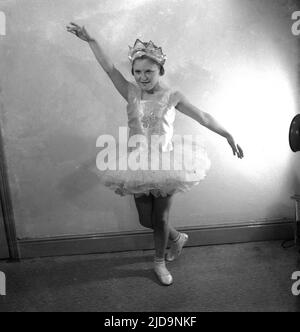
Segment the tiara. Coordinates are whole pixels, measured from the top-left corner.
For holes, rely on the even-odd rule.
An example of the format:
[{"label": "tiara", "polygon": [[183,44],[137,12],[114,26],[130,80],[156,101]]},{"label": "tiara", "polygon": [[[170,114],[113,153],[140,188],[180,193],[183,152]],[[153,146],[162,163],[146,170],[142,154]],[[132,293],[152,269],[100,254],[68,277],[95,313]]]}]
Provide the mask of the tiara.
[{"label": "tiara", "polygon": [[147,42],[143,42],[138,39],[137,39],[133,47],[129,46],[129,52],[128,57],[132,64],[137,58],[143,57],[141,56],[145,55],[154,60],[163,66],[164,65],[167,58],[165,54],[163,54],[162,49],[161,47],[157,47],[152,41]]}]

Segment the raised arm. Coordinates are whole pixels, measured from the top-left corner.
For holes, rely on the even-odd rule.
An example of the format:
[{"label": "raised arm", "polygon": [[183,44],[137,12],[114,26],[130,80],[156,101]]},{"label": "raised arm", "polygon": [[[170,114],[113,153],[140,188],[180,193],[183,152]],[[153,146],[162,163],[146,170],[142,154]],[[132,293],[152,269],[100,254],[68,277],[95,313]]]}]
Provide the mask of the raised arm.
[{"label": "raised arm", "polygon": [[178,97],[178,102],[176,106],[176,109],[195,120],[200,124],[204,126],[210,130],[226,138],[228,142],[232,149],[234,155],[241,159],[244,156],[243,151],[240,146],[235,143],[234,139],[231,134],[216,121],[211,115],[207,113],[202,111],[190,103],[185,96],[181,93],[177,91]]},{"label": "raised arm", "polygon": [[84,26],[82,27],[72,22],[67,27],[67,31],[68,31],[74,34],[79,38],[84,41],[88,43],[97,60],[103,69],[108,75],[112,81],[118,91],[122,96],[126,101],[128,97],[128,87],[130,83],[126,80],[119,70],[116,69],[114,65],[99,44],[96,39],[92,38],[86,30]]}]

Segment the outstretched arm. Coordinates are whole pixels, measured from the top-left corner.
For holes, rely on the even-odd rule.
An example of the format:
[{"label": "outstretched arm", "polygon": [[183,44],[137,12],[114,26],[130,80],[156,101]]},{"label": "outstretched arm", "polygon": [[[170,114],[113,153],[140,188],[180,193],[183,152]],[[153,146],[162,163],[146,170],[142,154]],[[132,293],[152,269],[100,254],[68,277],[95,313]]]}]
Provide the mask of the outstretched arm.
[{"label": "outstretched arm", "polygon": [[112,81],[118,92],[122,95],[125,100],[127,100],[129,83],[120,72],[116,69],[114,65],[99,44],[96,39],[92,38],[86,30],[84,26],[82,27],[72,22],[67,27],[67,31],[68,31],[74,34],[79,38],[84,41],[88,43],[97,60],[103,69],[108,75]]},{"label": "outstretched arm", "polygon": [[211,115],[207,113],[202,111],[190,103],[182,94],[178,92],[179,101],[176,107],[179,111],[195,120],[199,123],[207,128],[212,131],[226,138],[228,142],[232,149],[234,155],[237,155],[238,158],[243,158],[244,154],[240,146],[235,143],[234,139],[231,134],[216,121]]}]

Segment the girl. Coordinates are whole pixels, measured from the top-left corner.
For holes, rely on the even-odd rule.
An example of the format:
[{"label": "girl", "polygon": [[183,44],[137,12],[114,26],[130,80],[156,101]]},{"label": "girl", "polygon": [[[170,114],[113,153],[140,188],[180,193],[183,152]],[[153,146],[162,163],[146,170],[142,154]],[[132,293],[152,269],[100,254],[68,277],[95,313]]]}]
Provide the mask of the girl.
[{"label": "girl", "polygon": [[[67,26],[67,31],[74,34],[82,40],[88,43],[100,65],[108,75],[118,91],[128,103],[127,109],[129,133],[130,138],[137,137],[141,140],[139,147],[134,149],[128,148],[128,154],[119,155],[118,161],[125,161],[132,165],[131,169],[123,170],[107,170],[102,176],[103,183],[120,195],[134,195],[136,205],[141,225],[154,230],[155,257],[154,262],[154,271],[159,281],[164,285],[169,285],[173,284],[173,279],[165,264],[166,260],[171,261],[179,256],[188,239],[188,235],[177,231],[169,224],[169,213],[174,193],[188,191],[202,180],[210,166],[210,162],[205,152],[200,145],[195,142],[188,142],[183,146],[184,157],[191,158],[192,162],[180,168],[176,167],[181,160],[182,154],[175,150],[171,140],[173,136],[173,125],[175,118],[175,108],[209,129],[226,138],[234,154],[239,158],[243,158],[243,151],[235,142],[231,134],[218,124],[212,116],[193,106],[180,91],[174,91],[162,85],[160,78],[165,73],[164,66],[166,58],[161,49],[155,46],[153,42],[145,43],[137,40],[129,52],[129,57],[132,67],[132,71],[136,84],[127,81],[110,60],[96,40],[90,36],[86,29],[74,23]],[[136,169],[132,162],[138,154],[147,157],[140,168]],[[172,242],[169,252],[165,255],[168,239]],[[153,167],[152,162],[159,161],[154,171],[149,165],[150,160]],[[168,168],[161,169],[162,160],[167,162]],[[189,147],[196,148],[196,154]],[[148,144],[151,138],[151,150]]]}]

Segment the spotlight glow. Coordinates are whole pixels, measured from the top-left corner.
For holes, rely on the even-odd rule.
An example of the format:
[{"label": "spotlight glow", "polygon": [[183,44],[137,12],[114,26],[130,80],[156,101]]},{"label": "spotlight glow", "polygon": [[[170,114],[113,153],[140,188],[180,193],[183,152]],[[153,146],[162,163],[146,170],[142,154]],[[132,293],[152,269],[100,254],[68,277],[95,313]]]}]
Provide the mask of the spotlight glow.
[{"label": "spotlight glow", "polygon": [[273,163],[275,167],[281,168],[287,163],[290,153],[287,141],[288,130],[291,118],[294,116],[296,108],[291,86],[287,76],[279,66],[273,66],[269,63],[264,67],[256,68],[248,65],[235,67],[223,81],[224,86],[216,97],[216,103],[213,107],[213,112],[217,114],[217,118],[232,131],[245,150],[245,167],[240,169],[252,175],[265,173]]}]

